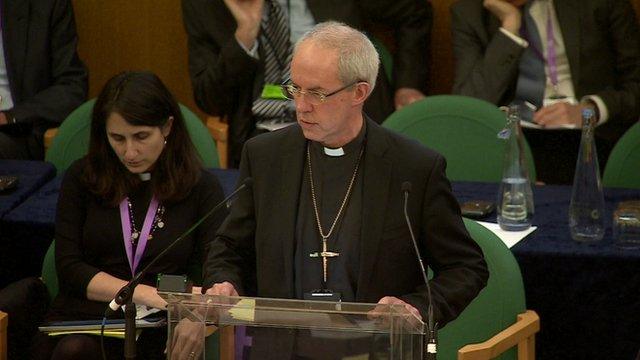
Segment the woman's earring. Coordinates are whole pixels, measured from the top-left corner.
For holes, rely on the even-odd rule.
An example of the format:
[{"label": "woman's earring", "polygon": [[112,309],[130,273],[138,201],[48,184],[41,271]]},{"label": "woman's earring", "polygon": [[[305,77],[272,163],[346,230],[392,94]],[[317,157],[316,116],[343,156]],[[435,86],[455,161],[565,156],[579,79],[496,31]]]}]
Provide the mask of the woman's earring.
[{"label": "woman's earring", "polygon": [[167,141],[165,137],[164,142],[165,147],[167,145]]}]

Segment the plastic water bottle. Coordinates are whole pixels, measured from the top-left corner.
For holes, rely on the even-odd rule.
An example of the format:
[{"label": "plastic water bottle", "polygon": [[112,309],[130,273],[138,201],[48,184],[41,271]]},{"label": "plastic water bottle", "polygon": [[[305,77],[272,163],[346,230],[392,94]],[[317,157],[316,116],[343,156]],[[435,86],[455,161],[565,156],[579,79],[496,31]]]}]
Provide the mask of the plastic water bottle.
[{"label": "plastic water bottle", "polygon": [[506,140],[505,154],[504,158],[502,179],[499,190],[497,202],[497,220],[499,225],[503,230],[512,231],[520,231],[528,229],[531,225],[531,222],[534,212],[533,196],[524,154],[524,142],[522,133],[520,127],[520,120],[517,106],[509,106],[507,114],[507,126],[498,136]]},{"label": "plastic water bottle", "polygon": [[595,144],[594,137],[595,121],[594,110],[587,108],[582,111],[582,132],[569,210],[569,225],[572,239],[579,242],[591,242],[600,241],[604,234],[604,199]]}]

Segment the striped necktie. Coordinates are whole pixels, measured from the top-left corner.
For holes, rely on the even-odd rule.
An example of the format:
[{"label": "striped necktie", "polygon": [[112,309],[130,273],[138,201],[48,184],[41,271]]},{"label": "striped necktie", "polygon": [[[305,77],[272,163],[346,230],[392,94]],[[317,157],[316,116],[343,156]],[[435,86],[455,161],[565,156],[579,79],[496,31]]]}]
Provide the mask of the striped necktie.
[{"label": "striped necktie", "polygon": [[[264,59],[264,84],[280,84],[289,77],[289,69],[292,53],[288,20],[282,8],[275,0],[265,2],[269,6],[267,18],[261,22],[261,31],[259,42],[263,49]],[[253,102],[252,111],[259,121],[264,120],[270,120],[285,117],[285,110],[287,101],[275,99],[264,99],[260,97]]]},{"label": "striped necktie", "polygon": [[523,27],[521,32],[529,43],[529,47],[524,52],[520,60],[519,69],[519,74],[516,87],[515,98],[515,102],[522,102],[527,101],[533,104],[539,109],[542,105],[543,98],[546,83],[546,79],[542,49],[541,39],[534,20],[530,13],[530,7],[531,1],[529,1],[523,11]]}]

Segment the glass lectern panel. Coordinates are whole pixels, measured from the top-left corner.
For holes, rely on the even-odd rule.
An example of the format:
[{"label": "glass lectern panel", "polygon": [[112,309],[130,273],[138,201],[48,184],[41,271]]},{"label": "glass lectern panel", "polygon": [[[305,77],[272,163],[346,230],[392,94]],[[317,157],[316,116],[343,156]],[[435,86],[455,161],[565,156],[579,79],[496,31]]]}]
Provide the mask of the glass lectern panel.
[{"label": "glass lectern panel", "polygon": [[160,293],[168,303],[168,333],[169,339],[168,352],[169,358],[206,359],[218,359],[218,352],[206,337],[215,329],[220,335],[220,359],[226,360],[263,359],[294,359],[298,360],[319,359],[353,360],[378,359],[388,359],[417,360],[422,359],[424,324],[401,305],[384,305],[355,303],[294,300],[259,298],[211,296],[176,293]]}]

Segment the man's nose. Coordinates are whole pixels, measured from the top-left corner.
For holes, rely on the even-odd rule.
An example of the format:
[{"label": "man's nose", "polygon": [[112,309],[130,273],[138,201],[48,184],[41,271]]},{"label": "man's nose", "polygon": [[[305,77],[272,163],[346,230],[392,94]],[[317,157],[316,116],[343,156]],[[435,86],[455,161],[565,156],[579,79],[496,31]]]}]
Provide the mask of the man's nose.
[{"label": "man's nose", "polygon": [[306,94],[300,94],[295,100],[296,111],[299,112],[308,112],[312,110],[313,106],[308,100],[307,102]]}]

